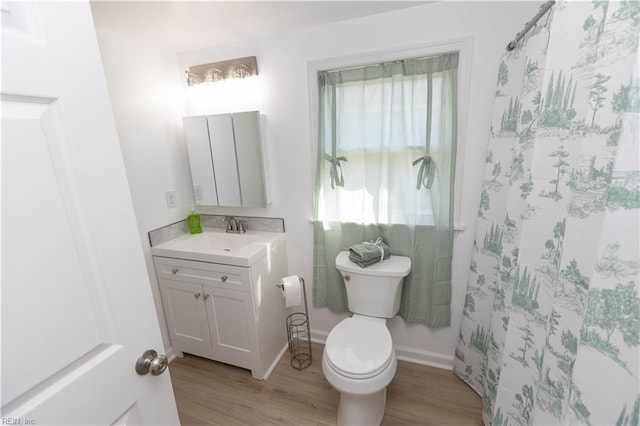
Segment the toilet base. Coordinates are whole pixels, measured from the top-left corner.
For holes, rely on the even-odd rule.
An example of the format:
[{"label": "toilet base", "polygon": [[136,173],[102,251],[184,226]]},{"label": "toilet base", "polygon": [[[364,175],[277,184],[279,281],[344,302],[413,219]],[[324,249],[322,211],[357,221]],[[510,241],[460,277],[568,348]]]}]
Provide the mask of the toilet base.
[{"label": "toilet base", "polygon": [[340,397],[337,416],[337,425],[342,426],[379,426],[384,415],[386,398],[386,387],[374,394],[360,395],[340,392]]}]

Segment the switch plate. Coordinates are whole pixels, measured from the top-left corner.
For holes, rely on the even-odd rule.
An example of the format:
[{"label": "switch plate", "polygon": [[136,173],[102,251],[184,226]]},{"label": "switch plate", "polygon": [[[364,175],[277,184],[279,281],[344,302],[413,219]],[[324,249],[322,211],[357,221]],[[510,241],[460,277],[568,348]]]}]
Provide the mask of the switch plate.
[{"label": "switch plate", "polygon": [[168,190],[170,191],[166,191],[166,197],[167,207],[169,208],[173,208],[177,206],[175,190]]}]

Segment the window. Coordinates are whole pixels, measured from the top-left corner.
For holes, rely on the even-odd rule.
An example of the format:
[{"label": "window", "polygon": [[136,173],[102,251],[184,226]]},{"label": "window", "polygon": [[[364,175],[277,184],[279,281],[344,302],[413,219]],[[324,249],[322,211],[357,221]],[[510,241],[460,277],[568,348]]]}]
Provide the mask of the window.
[{"label": "window", "polygon": [[457,72],[458,53],[448,53],[436,56],[381,63],[359,67],[337,69],[318,73],[319,143],[316,194],[316,220],[324,222],[338,222],[422,225],[435,225],[437,221],[445,221],[452,227],[453,172],[455,160]]},{"label": "window", "polygon": [[[399,314],[408,323],[420,323],[435,327],[450,325],[451,273],[453,238],[454,182],[456,155],[458,137],[458,129],[464,131],[464,114],[458,123],[457,104],[466,105],[466,91],[458,92],[458,64],[461,57],[466,62],[470,58],[471,40],[467,39],[436,46],[401,52],[388,52],[365,59],[338,59],[310,65],[311,80],[318,88],[311,87],[312,98],[317,92],[317,125],[318,145],[316,168],[316,188],[314,201],[313,304],[337,312],[346,311],[347,303],[343,281],[335,269],[335,259],[338,253],[357,243],[381,237],[391,248],[391,255],[409,256],[412,260],[412,272],[405,278]],[[462,65],[460,81],[467,81],[469,67]]]}]

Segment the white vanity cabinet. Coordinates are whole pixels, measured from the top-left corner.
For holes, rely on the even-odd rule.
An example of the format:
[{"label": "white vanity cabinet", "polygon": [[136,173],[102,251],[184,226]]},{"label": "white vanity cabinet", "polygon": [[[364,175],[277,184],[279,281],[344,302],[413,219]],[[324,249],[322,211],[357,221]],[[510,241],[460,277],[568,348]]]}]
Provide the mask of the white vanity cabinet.
[{"label": "white vanity cabinet", "polygon": [[[286,260],[277,253],[271,253],[247,267],[159,256],[154,256],[155,267],[158,278],[173,350],[178,356],[185,352],[249,369],[255,379],[265,379],[278,361],[286,347],[286,336],[284,300],[279,289],[275,286],[286,273]],[[283,245],[276,252],[285,250]]]}]

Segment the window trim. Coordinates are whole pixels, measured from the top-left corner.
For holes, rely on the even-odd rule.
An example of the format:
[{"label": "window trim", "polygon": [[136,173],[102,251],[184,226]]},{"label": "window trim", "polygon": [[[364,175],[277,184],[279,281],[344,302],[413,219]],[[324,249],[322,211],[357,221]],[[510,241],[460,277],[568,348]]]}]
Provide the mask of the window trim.
[{"label": "window trim", "polygon": [[473,41],[471,37],[444,42],[392,50],[376,51],[360,54],[329,58],[307,62],[307,71],[309,90],[309,105],[311,138],[312,142],[311,156],[311,176],[315,182],[317,164],[318,128],[318,72],[336,69],[362,66],[382,62],[437,55],[446,53],[459,52],[457,91],[458,96],[457,103],[457,135],[456,164],[454,176],[454,230],[459,231],[464,230],[464,224],[460,223],[462,199],[464,161],[467,136],[467,123],[471,74],[471,65]]}]

